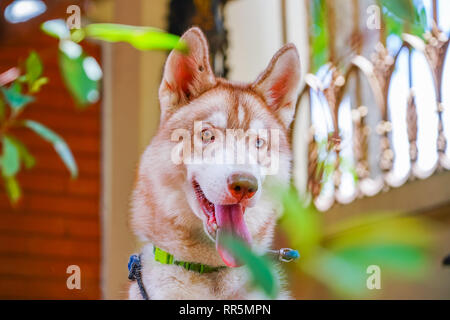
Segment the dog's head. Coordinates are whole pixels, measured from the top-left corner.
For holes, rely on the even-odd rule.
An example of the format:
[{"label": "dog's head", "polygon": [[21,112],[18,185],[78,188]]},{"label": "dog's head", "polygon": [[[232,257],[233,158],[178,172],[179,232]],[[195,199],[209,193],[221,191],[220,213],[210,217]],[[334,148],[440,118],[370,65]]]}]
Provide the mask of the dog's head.
[{"label": "dog's head", "polygon": [[291,154],[288,136],[289,127],[294,117],[296,98],[300,75],[300,63],[296,47],[288,44],[277,52],[264,72],[252,84],[237,84],[215,77],[210,66],[207,41],[199,28],[192,28],[181,37],[188,45],[190,51],[187,55],[174,51],[168,56],[160,89],[161,121],[160,130],[142,157],[134,196],[132,224],[137,234],[142,238],[162,247],[180,258],[203,263],[237,266],[238,262],[222,245],[222,233],[228,233],[258,248],[266,248],[270,243],[277,214],[276,209],[265,186],[272,181],[289,182]]}]

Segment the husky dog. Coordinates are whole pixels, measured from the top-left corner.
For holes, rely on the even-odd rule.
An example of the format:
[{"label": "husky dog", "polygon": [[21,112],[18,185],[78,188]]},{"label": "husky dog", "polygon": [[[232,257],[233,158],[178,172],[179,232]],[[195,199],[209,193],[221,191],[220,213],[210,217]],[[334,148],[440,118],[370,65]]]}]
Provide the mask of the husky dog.
[{"label": "husky dog", "polygon": [[[298,53],[294,45],[288,43],[278,51],[255,82],[248,84],[231,82],[214,76],[209,60],[208,45],[205,36],[199,28],[193,27],[181,37],[189,47],[187,55],[173,50],[167,60],[159,93],[161,116],[159,130],[142,156],[139,166],[132,201],[131,227],[138,238],[145,243],[140,257],[142,285],[132,282],[129,289],[129,299],[142,299],[142,286],[150,299],[253,299],[262,297],[248,286],[248,273],[222,242],[223,234],[228,233],[242,240],[259,253],[265,253],[270,247],[280,206],[271,196],[271,191],[266,187],[272,182],[288,184],[290,179],[291,157],[289,130],[294,115],[300,77],[300,63]],[[223,142],[228,132],[254,132],[245,139],[245,143],[259,151],[273,152],[272,159],[253,157],[251,151],[244,154],[245,162],[232,161],[237,153],[236,148],[227,148]],[[198,161],[198,156],[214,146],[215,160],[219,154],[225,161]],[[170,255],[169,262],[182,261],[177,264],[158,260],[155,254],[156,249]],[[277,164],[275,170],[265,170],[274,160]],[[185,263],[199,267],[195,270],[187,269]],[[284,292],[278,298],[287,298],[288,294]],[[201,272],[200,266],[212,272]],[[186,150],[196,154],[190,158]]]}]

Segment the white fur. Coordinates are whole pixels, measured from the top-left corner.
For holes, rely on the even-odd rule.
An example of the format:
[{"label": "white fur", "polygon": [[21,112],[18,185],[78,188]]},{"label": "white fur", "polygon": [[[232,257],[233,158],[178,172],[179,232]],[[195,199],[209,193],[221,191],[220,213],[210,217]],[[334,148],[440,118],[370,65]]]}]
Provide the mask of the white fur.
[{"label": "white fur", "polygon": [[[144,286],[151,299],[247,299],[264,298],[250,287],[245,267],[224,269],[210,274],[200,274],[175,265],[167,265],[154,261],[152,250],[154,245],[174,255],[176,260],[206,264],[212,266],[225,266],[216,249],[214,241],[206,230],[206,216],[201,210],[192,185],[195,178],[207,199],[214,204],[234,204],[227,186],[227,178],[237,172],[254,175],[258,183],[258,190],[254,196],[241,202],[246,208],[244,220],[253,240],[252,248],[263,255],[271,246],[276,220],[280,213],[280,204],[271,197],[269,186],[279,183],[288,184],[290,178],[291,152],[288,140],[288,127],[292,120],[295,103],[294,93],[298,85],[299,75],[298,53],[292,45],[285,46],[276,54],[267,69],[255,83],[247,85],[236,84],[215,78],[210,67],[206,40],[199,28],[192,28],[183,37],[191,49],[188,57],[174,51],[169,55],[160,89],[160,101],[162,112],[160,128],[141,158],[132,200],[132,214],[130,223],[137,237],[147,243],[142,250],[143,275]],[[172,157],[180,152],[180,144],[173,135],[180,130],[200,139],[194,125],[199,121],[225,134],[225,128],[273,129],[280,131],[279,156],[279,169],[275,175],[264,176],[263,163],[257,161],[241,163],[176,162]],[[216,141],[209,143],[200,141],[200,146],[194,142],[194,147],[203,152],[210,146],[219,145],[213,150],[226,160],[235,157],[238,150],[221,145]],[[141,299],[136,282],[129,286],[129,299]],[[287,89],[286,96],[281,96],[274,100],[265,96],[268,92],[276,97],[278,88]],[[178,72],[180,65],[193,77]],[[288,298],[283,290],[278,298]],[[244,123],[250,114],[251,123]],[[280,105],[267,105],[276,101]],[[191,140],[186,145],[191,146]]]}]

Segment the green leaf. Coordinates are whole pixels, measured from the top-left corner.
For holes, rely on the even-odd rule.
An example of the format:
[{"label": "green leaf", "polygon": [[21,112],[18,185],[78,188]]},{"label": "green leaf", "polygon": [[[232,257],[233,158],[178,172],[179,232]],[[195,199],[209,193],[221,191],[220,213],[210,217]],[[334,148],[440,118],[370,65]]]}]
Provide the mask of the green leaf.
[{"label": "green leaf", "polygon": [[404,21],[410,21],[412,22],[414,18],[414,7],[412,1],[413,0],[394,0],[396,1],[388,0],[380,0],[381,4],[385,8],[391,13],[400,19]]},{"label": "green leaf", "polygon": [[335,250],[343,249],[357,245],[365,245],[369,246],[373,245],[394,244],[408,245],[422,247],[428,247],[432,242],[430,228],[425,221],[412,217],[403,217],[392,212],[382,214],[372,213],[369,215],[365,215],[333,225],[333,230],[329,231],[325,237],[323,242],[326,247]]},{"label": "green leaf", "polygon": [[58,154],[70,172],[72,177],[72,178],[76,178],[78,174],[78,169],[75,160],[71,151],[69,147],[65,141],[57,134],[45,126],[37,122],[30,120],[25,120],[23,123],[25,127],[29,128],[45,140],[53,144],[54,149]]},{"label": "green leaf", "polygon": [[40,58],[38,54],[34,51],[32,51],[28,57],[26,61],[26,75],[28,82],[29,87],[31,88],[36,80],[38,80],[42,73],[43,69],[42,63]]},{"label": "green leaf", "polygon": [[20,141],[17,139],[10,136],[8,136],[9,138],[16,147],[19,152],[20,157],[23,162],[26,169],[31,169],[35,164],[35,159],[28,150],[26,146]]},{"label": "green leaf", "polygon": [[222,239],[223,243],[227,248],[241,262],[245,264],[252,276],[254,284],[260,288],[269,298],[274,298],[278,295],[279,289],[277,281],[276,281],[270,264],[266,258],[257,255],[241,241],[230,235],[223,235]]},{"label": "green leaf", "polygon": [[386,35],[396,35],[400,37],[405,32],[413,34],[423,38],[424,33],[427,28],[427,17],[423,1],[401,0],[391,1],[393,0],[379,0],[379,3],[384,7],[383,14],[387,31]]},{"label": "green leaf", "polygon": [[[329,286],[337,293],[342,296],[351,297],[365,296],[369,293],[365,287],[366,270],[369,265],[378,265],[387,275],[394,275],[399,279],[419,279],[426,271],[428,259],[427,252],[432,242],[430,228],[425,220],[412,217],[404,216],[391,212],[387,213],[375,213],[354,217],[332,225],[330,230],[324,236],[322,245],[325,249],[321,250],[319,255],[312,257],[304,267],[309,273]],[[335,281],[332,281],[333,275],[339,274]]]},{"label": "green leaf", "polygon": [[426,31],[428,23],[427,20],[427,16],[426,11],[424,7],[420,8],[422,9],[417,8],[415,12],[415,22],[413,26],[412,27],[412,33],[417,36],[423,38],[423,36]]},{"label": "green leaf", "polygon": [[20,82],[15,82],[8,88],[6,88],[2,87],[1,90],[4,96],[4,97],[9,105],[13,110],[18,111],[25,107],[28,104],[34,101],[34,97],[22,94],[21,91],[21,87],[19,83]]},{"label": "green leaf", "polygon": [[312,25],[310,26],[311,38],[311,48],[312,52],[311,71],[312,73],[316,73],[319,69],[321,67],[327,63],[329,59],[329,39],[328,28],[327,9],[325,0],[313,0],[311,4],[311,9]]},{"label": "green leaf", "polygon": [[187,45],[177,36],[163,31],[157,28],[105,23],[100,23],[98,24],[90,24],[85,27],[85,32],[88,37],[111,42],[126,42],[140,50],[167,50],[176,49],[184,52],[188,51]]},{"label": "green leaf", "polygon": [[339,296],[349,298],[363,297],[368,295],[372,292],[366,288],[366,280],[368,276],[366,273],[367,266],[360,266],[344,259],[324,249],[320,249],[314,256],[309,259],[304,259],[299,265],[302,271],[321,282]]},{"label": "green leaf", "polygon": [[2,157],[2,175],[5,177],[12,177],[16,175],[20,168],[20,154],[18,149],[12,140],[8,136],[4,135],[2,139],[3,148]]},{"label": "green leaf", "polygon": [[39,91],[41,87],[49,82],[49,79],[46,77],[42,77],[38,79],[31,85],[30,92],[34,93],[39,92]]},{"label": "green leaf", "polygon": [[418,280],[426,274],[428,265],[428,256],[422,248],[405,245],[380,245],[368,246],[355,244],[355,246],[340,250],[332,251],[325,249],[318,250],[317,255],[300,263],[299,265],[302,271],[320,281],[339,296],[347,298],[361,298],[366,297],[372,294],[366,287],[366,282],[368,277],[367,268],[372,265],[376,265],[380,267],[384,277],[395,277],[396,280]]},{"label": "green leaf", "polygon": [[102,76],[101,68],[93,57],[86,57],[83,53],[82,47],[72,41],[66,40],[62,40],[60,46],[59,63],[64,81],[67,87],[79,106],[84,107],[90,104],[97,102],[99,98],[99,81]]},{"label": "green leaf", "polygon": [[82,29],[72,29],[71,31],[71,35],[70,39],[75,42],[78,43],[82,41],[85,37],[85,31]]},{"label": "green leaf", "polygon": [[427,266],[427,255],[424,249],[416,246],[397,244],[384,244],[367,246],[355,244],[353,247],[349,247],[333,252],[340,258],[353,263],[362,267],[372,265],[378,265],[386,273],[398,275],[404,277],[417,278],[423,276]]},{"label": "green leaf", "polygon": [[291,246],[295,248],[305,257],[312,255],[320,243],[321,231],[321,222],[318,212],[311,207],[305,205],[304,201],[301,200],[296,189],[292,188],[288,189],[278,187],[271,189],[273,195],[282,201],[283,207],[283,215],[280,220],[280,225],[289,237]]},{"label": "green leaf", "polygon": [[13,204],[17,203],[21,196],[21,190],[19,185],[15,177],[11,176],[13,177],[4,177],[4,182],[6,191],[10,200]]},{"label": "green leaf", "polygon": [[5,116],[5,104],[2,98],[0,96],[0,122],[3,121],[3,120]]},{"label": "green leaf", "polygon": [[41,30],[42,30],[47,34],[53,37],[61,39],[66,39],[70,38],[70,31],[67,26],[64,20],[62,19],[54,19],[56,20],[51,20],[47,21],[42,24],[41,25]]}]

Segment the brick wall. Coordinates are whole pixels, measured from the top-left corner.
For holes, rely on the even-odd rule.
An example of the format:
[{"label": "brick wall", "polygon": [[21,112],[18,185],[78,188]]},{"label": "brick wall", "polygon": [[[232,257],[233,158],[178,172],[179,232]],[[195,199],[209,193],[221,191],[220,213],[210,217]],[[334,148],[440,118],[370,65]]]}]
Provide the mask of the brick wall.
[{"label": "brick wall", "polygon": [[[18,177],[24,196],[16,208],[12,208],[5,194],[4,187],[0,184],[0,299],[8,298],[27,299],[100,299],[100,228],[99,213],[100,191],[100,149],[101,115],[99,103],[85,110],[77,109],[70,95],[64,86],[57,64],[57,41],[38,32],[34,32],[25,39],[7,44],[0,44],[0,73],[24,60],[32,49],[36,50],[41,56],[44,66],[44,75],[50,78],[49,84],[45,85],[37,96],[37,100],[23,113],[23,117],[39,121],[57,132],[67,141],[73,152],[79,168],[79,178],[71,181],[69,173],[51,146],[29,131],[21,130],[15,131],[15,136],[23,141],[37,160],[36,166],[30,171],[22,171]],[[66,268],[71,264],[79,265],[81,269],[81,290],[68,290],[66,286]],[[92,43],[84,43],[85,50],[100,61],[100,47]]]}]

